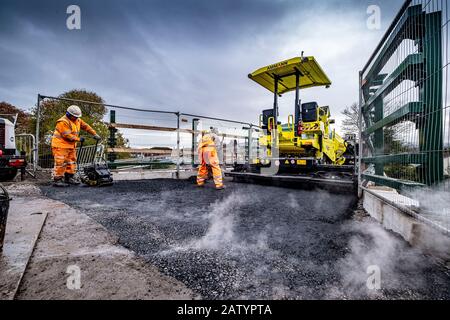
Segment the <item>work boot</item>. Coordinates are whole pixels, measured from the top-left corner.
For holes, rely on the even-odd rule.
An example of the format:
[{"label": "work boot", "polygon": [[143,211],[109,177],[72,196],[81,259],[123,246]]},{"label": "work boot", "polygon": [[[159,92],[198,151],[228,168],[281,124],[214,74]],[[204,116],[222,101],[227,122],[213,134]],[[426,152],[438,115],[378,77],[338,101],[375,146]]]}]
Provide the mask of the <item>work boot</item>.
[{"label": "work boot", "polygon": [[222,186],[216,187],[216,190],[224,190],[226,188],[223,184]]},{"label": "work boot", "polygon": [[65,182],[70,185],[79,185],[80,183],[74,176],[74,174],[65,174]]},{"label": "work boot", "polygon": [[54,179],[53,184],[53,186],[58,187],[68,187],[69,185],[69,184],[65,182],[62,178],[57,178],[59,179]]}]

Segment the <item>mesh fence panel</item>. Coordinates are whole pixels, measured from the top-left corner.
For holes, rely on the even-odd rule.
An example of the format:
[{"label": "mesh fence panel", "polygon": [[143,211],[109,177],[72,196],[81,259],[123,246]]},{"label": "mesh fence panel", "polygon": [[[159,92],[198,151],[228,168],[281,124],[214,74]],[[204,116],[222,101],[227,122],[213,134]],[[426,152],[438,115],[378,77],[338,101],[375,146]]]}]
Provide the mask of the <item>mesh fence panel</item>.
[{"label": "mesh fence panel", "polygon": [[[450,100],[448,83],[449,49],[449,0],[414,0],[407,1],[360,75],[361,121],[361,154],[360,178],[363,186],[372,185],[388,186],[398,190],[399,196],[392,201],[406,207],[409,211],[419,212],[430,217],[448,229],[450,225],[449,197],[450,188],[449,171],[450,141]],[[404,194],[409,198],[401,198]]]}]

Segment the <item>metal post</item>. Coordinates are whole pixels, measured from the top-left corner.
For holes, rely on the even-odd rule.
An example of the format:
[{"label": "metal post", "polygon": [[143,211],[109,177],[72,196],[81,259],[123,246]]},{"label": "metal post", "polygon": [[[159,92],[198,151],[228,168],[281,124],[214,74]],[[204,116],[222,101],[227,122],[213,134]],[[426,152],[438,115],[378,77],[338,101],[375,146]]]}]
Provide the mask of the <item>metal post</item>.
[{"label": "metal post", "polygon": [[[360,71],[359,74],[359,84],[358,88],[359,96],[358,120],[358,173],[357,171],[358,177],[357,176],[358,182],[358,197],[362,197],[362,187],[361,189],[362,181],[362,176],[361,172],[362,166],[361,168],[362,162],[362,143],[363,145],[362,136],[362,105],[363,99],[362,94],[362,71]],[[355,146],[356,148],[356,144],[355,142]]]},{"label": "metal post", "polygon": [[423,52],[425,59],[424,65],[426,77],[423,86],[422,100],[424,103],[424,111],[425,116],[422,122],[421,131],[423,136],[421,140],[420,150],[426,153],[427,157],[427,161],[424,172],[425,174],[422,181],[428,185],[435,185],[441,183],[444,179],[443,148],[443,104],[443,92],[442,87],[443,77],[441,21],[442,21],[441,11],[425,14],[425,33],[423,41]]},{"label": "metal post", "polygon": [[274,78],[275,82],[274,83],[274,99],[273,110],[274,116],[273,114],[274,120],[274,128],[272,129],[276,130],[278,121],[278,83],[279,79],[276,75]]},{"label": "metal post", "polygon": [[177,159],[176,174],[176,178],[179,179],[180,177],[180,113],[178,112],[176,113],[177,117]]},{"label": "metal post", "polygon": [[270,154],[273,159],[274,155],[274,152],[277,158],[278,156],[278,85],[279,77],[275,75],[274,80],[275,80],[274,87],[274,107],[273,105],[274,111],[274,116],[273,114],[274,120],[274,128],[272,128],[271,133],[270,131],[271,137],[271,152]]},{"label": "metal post", "polygon": [[[108,140],[108,144],[111,149],[115,148],[116,146],[116,135],[117,129],[112,125],[117,122],[116,121],[116,115],[115,110],[110,110],[110,122],[109,131],[110,135]],[[117,168],[114,164],[115,159],[116,160],[117,156],[115,152],[111,151],[112,152],[108,152],[108,158],[109,164],[112,169],[116,169]]]},{"label": "metal post", "polygon": [[[294,108],[298,108],[297,107],[299,103],[299,93],[300,79],[300,75],[298,71],[296,73],[296,83],[295,100],[295,104]],[[300,111],[300,122],[301,120],[302,114]]]},{"label": "metal post", "polygon": [[195,162],[195,151],[197,147],[197,142],[198,128],[200,119],[196,118],[195,117],[192,121],[192,143],[191,162],[193,168],[195,168],[196,167]]},{"label": "metal post", "polygon": [[234,139],[233,144],[233,166],[236,166],[237,164],[238,157],[237,154],[237,148],[238,150],[237,145],[238,147],[237,141],[238,140]]},{"label": "metal post", "polygon": [[[384,128],[380,128],[374,131],[374,154],[377,156],[383,155],[385,152],[385,133]],[[382,120],[384,116],[384,102],[382,98],[378,97],[374,103],[374,123]],[[381,162],[382,163],[375,163],[375,174],[380,176],[384,176],[384,171],[385,163]]]},{"label": "metal post", "polygon": [[250,125],[248,129],[248,161],[248,165],[252,164],[251,163],[252,157],[251,148],[252,150],[252,131],[253,133],[252,125]]},{"label": "metal post", "polygon": [[40,94],[39,93],[37,97],[36,116],[36,129],[35,136],[34,151],[33,149],[34,154],[34,158],[33,165],[35,169],[34,169],[35,171],[38,165],[39,155],[39,147],[40,133],[39,135],[40,127],[40,114],[41,110],[40,109],[40,105],[42,98]]},{"label": "metal post", "polygon": [[225,168],[226,168],[227,162],[226,163],[227,158],[226,154],[227,150],[226,142],[224,145],[223,143],[222,150],[223,150],[222,153],[222,163],[224,167]]},{"label": "metal post", "polygon": [[295,114],[294,125],[294,135],[298,137],[299,129],[300,124],[301,126],[302,120],[302,112],[300,104],[299,94],[300,84],[300,73],[297,69],[295,76],[296,74],[296,84],[295,101],[294,110]]}]

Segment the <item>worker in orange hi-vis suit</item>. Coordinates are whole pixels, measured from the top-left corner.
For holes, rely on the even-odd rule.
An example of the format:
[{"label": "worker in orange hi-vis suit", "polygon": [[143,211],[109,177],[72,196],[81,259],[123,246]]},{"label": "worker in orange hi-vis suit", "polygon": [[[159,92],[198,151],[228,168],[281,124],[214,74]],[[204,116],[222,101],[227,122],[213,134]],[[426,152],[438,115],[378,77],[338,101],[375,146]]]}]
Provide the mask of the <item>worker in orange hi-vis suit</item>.
[{"label": "worker in orange hi-vis suit", "polygon": [[76,171],[76,144],[78,141],[83,142],[84,138],[79,136],[80,130],[86,131],[95,137],[93,138],[100,141],[101,137],[97,135],[96,131],[81,119],[82,113],[79,107],[72,104],[67,110],[66,115],[62,117],[57,121],[55,130],[51,141],[52,151],[54,158],[54,169],[53,174],[54,186],[69,186],[71,183],[75,185],[80,183],[74,178]]},{"label": "worker in orange hi-vis suit", "polygon": [[213,179],[217,190],[221,190],[225,188],[223,184],[222,172],[220,166],[216,148],[213,136],[209,134],[203,134],[202,138],[199,144],[198,151],[199,156],[200,164],[198,171],[197,180],[197,186],[202,187],[205,183],[208,177],[208,166],[210,166],[212,170]]}]

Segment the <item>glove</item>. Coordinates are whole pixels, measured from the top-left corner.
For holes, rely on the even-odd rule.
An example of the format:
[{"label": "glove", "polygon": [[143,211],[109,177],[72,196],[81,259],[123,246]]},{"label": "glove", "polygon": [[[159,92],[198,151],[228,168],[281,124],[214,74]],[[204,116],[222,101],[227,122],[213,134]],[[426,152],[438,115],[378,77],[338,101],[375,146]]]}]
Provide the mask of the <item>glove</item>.
[{"label": "glove", "polygon": [[79,142],[83,143],[85,140],[85,138],[84,137],[80,137],[79,140]]},{"label": "glove", "polygon": [[94,139],[98,141],[102,140],[101,139],[101,137],[97,134],[93,136]]}]

